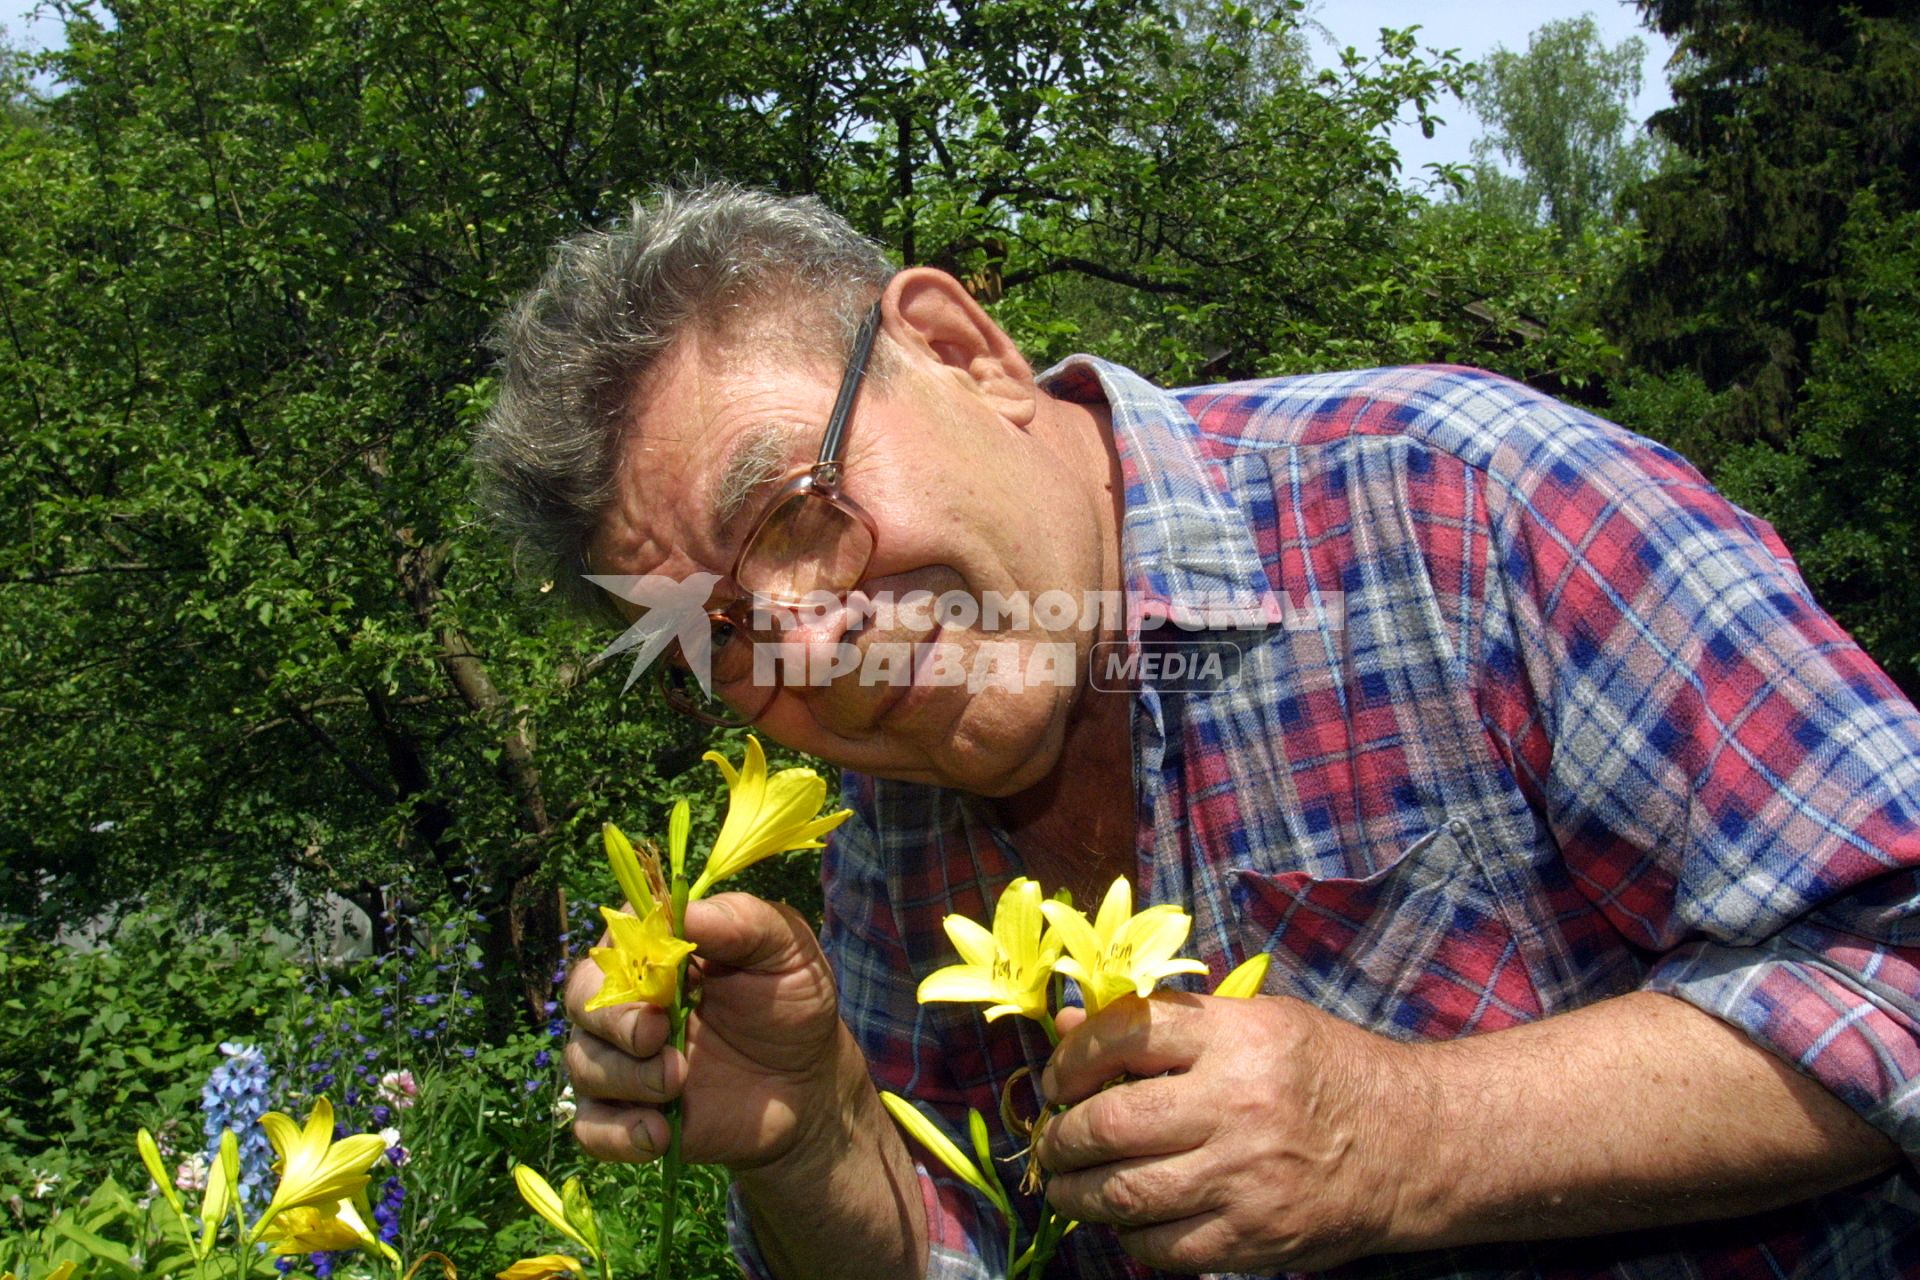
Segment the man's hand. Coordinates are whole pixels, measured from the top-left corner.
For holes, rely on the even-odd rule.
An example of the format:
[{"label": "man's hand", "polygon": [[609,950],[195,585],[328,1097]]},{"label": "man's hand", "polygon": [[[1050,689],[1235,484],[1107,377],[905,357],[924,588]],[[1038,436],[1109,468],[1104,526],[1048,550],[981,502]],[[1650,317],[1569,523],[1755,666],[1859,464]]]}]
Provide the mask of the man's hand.
[{"label": "man's hand", "polygon": [[699,947],[691,972],[701,999],[689,1018],[686,1054],[667,1048],[667,1017],[661,1010],[633,1004],[586,1013],[584,1006],[603,981],[596,965],[583,962],[569,980],[566,1003],[574,1029],[565,1057],[580,1102],[574,1130],[583,1148],[601,1160],[645,1161],[665,1152],[669,1129],[659,1106],[677,1096],[683,1102],[683,1154],[691,1161],[725,1164],[734,1170],[760,1249],[776,1275],[792,1280],[829,1274],[849,1280],[889,1280],[925,1274],[927,1252],[925,1215],[915,1167],[880,1103],[857,1045],[839,1018],[831,971],[812,932],[797,912],[741,893],[726,893],[688,905],[684,932]]},{"label": "man's hand", "polygon": [[1055,1206],[1078,1219],[1114,1223],[1128,1252],[1165,1270],[1183,1271],[1315,1270],[1366,1254],[1513,1240],[1581,1236],[1751,1214],[1822,1194],[1883,1172],[1902,1158],[1892,1142],[1822,1087],[1727,1024],[1671,996],[1634,992],[1543,1020],[1454,1041],[1400,1045],[1287,998],[1224,1000],[1162,992],[1146,1002],[1129,996],[1090,1020],[1060,1019],[1065,1034],[1042,1080],[1049,1099],[1072,1107],[1049,1126],[1039,1146]]},{"label": "man's hand", "polygon": [[575,1136],[590,1154],[602,1160],[647,1161],[664,1152],[669,1131],[660,1104],[683,1097],[683,1151],[688,1159],[748,1170],[777,1160],[838,1101],[835,1053],[841,1031],[830,970],[809,927],[796,912],[744,894],[726,893],[688,905],[685,935],[699,947],[690,975],[701,991],[700,1003],[690,1018],[685,1056],[665,1045],[669,1025],[664,1011],[640,1004],[585,1011],[584,1005],[601,986],[602,974],[590,960],[577,966],[567,985],[566,1006],[574,1029],[566,1051],[566,1063],[579,1100]]},{"label": "man's hand", "polygon": [[1053,1174],[1047,1196],[1058,1210],[1076,1219],[1113,1224],[1129,1254],[1162,1270],[1245,1272],[1322,1268],[1392,1246],[1399,1172],[1411,1109],[1405,1047],[1340,1021],[1298,1001],[1284,998],[1224,999],[1163,992],[1148,1000],[1127,996],[1083,1023],[1063,1017],[1064,1036],[1042,1079],[1047,1098],[1071,1108],[1048,1125],[1038,1148],[1042,1162]]}]

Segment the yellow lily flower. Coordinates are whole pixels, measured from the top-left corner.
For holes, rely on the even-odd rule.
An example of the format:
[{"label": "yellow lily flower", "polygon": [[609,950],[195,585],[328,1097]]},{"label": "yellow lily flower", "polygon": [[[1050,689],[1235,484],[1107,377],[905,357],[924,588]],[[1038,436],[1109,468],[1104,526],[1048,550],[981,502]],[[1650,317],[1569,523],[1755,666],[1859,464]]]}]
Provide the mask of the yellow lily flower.
[{"label": "yellow lily flower", "polygon": [[378,1134],[358,1134],[333,1141],[333,1112],[328,1098],[318,1097],[303,1129],[283,1113],[268,1112],[259,1119],[277,1153],[280,1180],[266,1210],[252,1232],[257,1240],[277,1215],[293,1208],[332,1206],[361,1194],[370,1179],[369,1169],[383,1156],[387,1145]]},{"label": "yellow lily flower", "polygon": [[611,936],[612,945],[591,947],[590,955],[606,977],[600,989],[586,1004],[587,1011],[633,1002],[642,1002],[664,1008],[671,1006],[677,993],[680,964],[696,947],[674,935],[665,902],[654,904],[642,919],[604,907],[600,909]]},{"label": "yellow lily flower", "polygon": [[1249,958],[1229,973],[1212,992],[1213,996],[1225,998],[1248,998],[1259,994],[1271,961],[1270,954],[1260,953]]},{"label": "yellow lily flower", "polygon": [[1206,973],[1206,966],[1197,960],[1173,958],[1184,943],[1191,928],[1191,917],[1171,904],[1162,904],[1133,915],[1131,888],[1124,876],[1115,879],[1091,925],[1084,913],[1061,902],[1044,901],[1039,909],[1059,933],[1067,954],[1056,963],[1056,970],[1079,982],[1086,1012],[1091,1016],[1128,991],[1146,997],[1160,980],[1177,973]]},{"label": "yellow lily flower", "polygon": [[529,1165],[515,1165],[512,1172],[522,1197],[535,1212],[563,1234],[594,1256],[598,1257],[598,1249],[567,1216],[561,1197],[544,1177]]},{"label": "yellow lily flower", "polygon": [[652,910],[655,903],[667,899],[666,887],[661,877],[657,856],[649,849],[643,859],[629,839],[613,823],[605,823],[602,828],[603,842],[610,865],[620,889],[634,913],[643,916]]},{"label": "yellow lily flower", "polygon": [[358,1249],[380,1253],[395,1264],[400,1261],[397,1253],[377,1238],[367,1227],[364,1216],[351,1198],[328,1205],[297,1205],[281,1211],[258,1233],[260,1240],[270,1243],[275,1257]]},{"label": "yellow lily flower", "polygon": [[881,1101],[896,1123],[940,1161],[946,1168],[983,1195],[1006,1215],[1011,1211],[1004,1193],[989,1184],[987,1177],[931,1119],[905,1098],[883,1090],[879,1092]]},{"label": "yellow lily flower", "polygon": [[1009,1012],[1044,1021],[1049,1015],[1048,989],[1054,965],[1062,953],[1059,931],[1048,929],[1041,910],[1042,892],[1037,882],[1022,876],[1009,884],[997,902],[991,933],[973,920],[955,914],[944,917],[943,928],[966,963],[944,967],[931,974],[918,986],[918,1002],[952,1001],[988,1003],[985,1016],[989,1022]]},{"label": "yellow lily flower", "polygon": [[722,827],[688,899],[700,899],[711,886],[772,855],[824,846],[820,838],[851,815],[850,809],[816,817],[825,797],[826,783],[811,768],[787,768],[769,777],[764,753],[756,738],[749,736],[744,764],[737,770],[718,752],[707,752],[703,758],[719,767],[730,791],[729,805]]},{"label": "yellow lily flower", "polygon": [[569,1274],[578,1275],[584,1273],[581,1261],[566,1255],[550,1254],[518,1260],[506,1269],[496,1274],[496,1280],[549,1280]]}]

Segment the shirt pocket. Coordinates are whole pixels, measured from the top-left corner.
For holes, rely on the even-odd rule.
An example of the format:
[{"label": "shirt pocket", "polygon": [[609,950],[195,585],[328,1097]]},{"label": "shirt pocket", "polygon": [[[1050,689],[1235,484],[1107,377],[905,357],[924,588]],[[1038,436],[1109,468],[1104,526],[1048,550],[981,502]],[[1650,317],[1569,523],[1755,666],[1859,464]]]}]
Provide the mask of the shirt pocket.
[{"label": "shirt pocket", "polygon": [[1363,878],[1320,878],[1297,872],[1238,871],[1233,893],[1245,952],[1264,951],[1274,958],[1267,991],[1294,995],[1348,1021],[1403,1040],[1448,1039],[1539,1019],[1543,1008],[1516,935],[1482,868],[1471,824],[1456,818],[1416,840],[1384,867]]}]

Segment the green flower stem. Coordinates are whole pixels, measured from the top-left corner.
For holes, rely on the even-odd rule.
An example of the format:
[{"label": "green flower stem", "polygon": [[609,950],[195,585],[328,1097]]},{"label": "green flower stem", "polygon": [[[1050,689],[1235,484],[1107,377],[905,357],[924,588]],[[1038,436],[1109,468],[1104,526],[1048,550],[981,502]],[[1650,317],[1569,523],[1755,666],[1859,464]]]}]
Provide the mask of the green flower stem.
[{"label": "green flower stem", "polygon": [[[672,1238],[676,1218],[680,1176],[683,1168],[681,1145],[683,1116],[680,1102],[676,1099],[663,1108],[669,1125],[669,1141],[662,1163],[662,1189],[656,1235],[654,1280],[671,1280]],[[684,1055],[687,1018],[683,1002],[677,998],[674,1006],[670,1011],[670,1044]]]},{"label": "green flower stem", "polygon": [[[670,1280],[672,1260],[672,1239],[677,1213],[680,1177],[683,1169],[681,1146],[683,1120],[681,1102],[676,1099],[663,1108],[669,1127],[669,1142],[662,1161],[662,1189],[656,1234],[654,1280]],[[688,961],[682,960],[680,967],[674,1002],[668,1010],[670,1025],[669,1043],[684,1056],[686,1048],[689,1013],[686,989]],[[675,875],[672,880],[669,910],[674,936],[685,939],[684,917],[689,897],[688,883],[684,875]]]}]

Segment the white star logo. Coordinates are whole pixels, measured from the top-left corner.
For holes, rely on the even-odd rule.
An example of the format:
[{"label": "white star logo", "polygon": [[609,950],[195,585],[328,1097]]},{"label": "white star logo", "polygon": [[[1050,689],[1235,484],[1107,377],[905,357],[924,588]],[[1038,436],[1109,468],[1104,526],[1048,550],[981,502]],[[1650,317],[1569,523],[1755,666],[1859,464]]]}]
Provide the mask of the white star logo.
[{"label": "white star logo", "polygon": [[627,601],[644,607],[648,611],[595,657],[598,661],[636,647],[640,648],[622,692],[626,692],[641,675],[676,639],[691,671],[703,692],[712,697],[710,678],[711,640],[707,603],[720,576],[701,571],[682,581],[659,575],[584,575],[586,580]]}]

